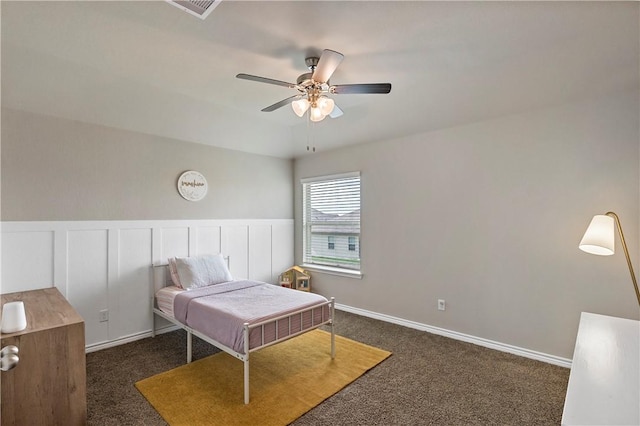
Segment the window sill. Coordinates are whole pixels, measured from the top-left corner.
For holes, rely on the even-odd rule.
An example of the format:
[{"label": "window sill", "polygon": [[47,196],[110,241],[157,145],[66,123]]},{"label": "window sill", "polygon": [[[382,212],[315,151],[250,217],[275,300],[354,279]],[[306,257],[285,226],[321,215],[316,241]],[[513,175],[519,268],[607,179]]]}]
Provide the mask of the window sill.
[{"label": "window sill", "polygon": [[323,273],[344,277],[358,279],[362,279],[363,274],[359,271],[337,268],[333,267],[323,266],[312,264],[304,264],[300,265],[305,269],[315,272]]}]

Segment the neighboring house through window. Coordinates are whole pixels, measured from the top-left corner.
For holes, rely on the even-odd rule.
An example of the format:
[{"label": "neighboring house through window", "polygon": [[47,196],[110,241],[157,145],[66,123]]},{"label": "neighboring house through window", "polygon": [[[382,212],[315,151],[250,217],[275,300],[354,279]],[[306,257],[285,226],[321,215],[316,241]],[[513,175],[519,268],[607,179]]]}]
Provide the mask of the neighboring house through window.
[{"label": "neighboring house through window", "polygon": [[303,192],[303,262],[308,265],[315,265],[360,272],[360,250],[359,246],[360,232],[360,172],[354,172],[345,174],[305,179],[301,180]]}]

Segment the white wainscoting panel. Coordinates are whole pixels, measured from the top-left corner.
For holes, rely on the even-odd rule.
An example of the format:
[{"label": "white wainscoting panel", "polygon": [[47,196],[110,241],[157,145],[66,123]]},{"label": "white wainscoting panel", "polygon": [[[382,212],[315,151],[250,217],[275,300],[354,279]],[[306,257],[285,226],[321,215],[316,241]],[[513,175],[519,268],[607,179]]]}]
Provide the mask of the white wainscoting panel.
[{"label": "white wainscoting panel", "polygon": [[229,256],[229,269],[233,277],[238,280],[248,279],[249,275],[249,264],[248,260],[249,246],[249,242],[248,238],[249,232],[248,226],[244,225],[231,225],[222,227],[221,238],[221,243],[222,253]]},{"label": "white wainscoting panel", "polygon": [[35,232],[8,232],[2,234],[2,284],[1,289],[2,293],[10,293],[18,291],[32,290],[44,287],[50,287],[54,280],[54,231],[37,231]]},{"label": "white wainscoting panel", "polygon": [[99,312],[109,308],[108,261],[108,230],[104,229],[98,230],[72,230],[68,232],[68,263],[67,298],[72,305],[85,320],[86,345],[89,345],[108,340],[109,336],[109,322],[99,322]]},{"label": "white wainscoting panel", "polygon": [[152,229],[119,229],[119,240],[117,276],[110,287],[111,293],[115,293],[116,298],[111,302],[110,319],[110,335],[127,336],[140,332],[140,324],[150,327],[149,319],[151,315],[151,306],[149,300],[150,285],[152,278],[152,270],[148,267],[152,262]]},{"label": "white wainscoting panel", "polygon": [[160,228],[160,235],[162,250],[159,256],[165,261],[170,257],[185,257],[189,256],[189,227],[185,226],[184,227],[168,228]]},{"label": "white wainscoting panel", "polygon": [[272,227],[272,236],[271,240],[272,248],[272,278],[270,282],[277,282],[281,273],[287,269],[294,265],[294,228],[285,224],[274,224]]},{"label": "white wainscoting panel", "polygon": [[249,279],[268,282],[272,281],[272,265],[271,226],[263,225],[250,227],[249,234]]},{"label": "white wainscoting panel", "polygon": [[201,227],[195,228],[196,234],[196,253],[221,253],[221,232],[219,226],[213,227],[203,226]]},{"label": "white wainscoting panel", "polygon": [[[56,286],[85,320],[86,343],[88,350],[111,346],[150,335],[151,323],[152,263],[165,263],[168,257],[177,256],[182,257],[200,254],[220,252],[229,257],[230,270],[235,279],[251,278],[275,283],[280,272],[294,263],[293,219],[267,219],[263,220],[170,220],[144,221],[2,222],[1,288],[3,293],[8,293]],[[108,321],[101,321],[100,311],[108,310]],[[168,322],[156,321],[156,327],[169,326]]]}]

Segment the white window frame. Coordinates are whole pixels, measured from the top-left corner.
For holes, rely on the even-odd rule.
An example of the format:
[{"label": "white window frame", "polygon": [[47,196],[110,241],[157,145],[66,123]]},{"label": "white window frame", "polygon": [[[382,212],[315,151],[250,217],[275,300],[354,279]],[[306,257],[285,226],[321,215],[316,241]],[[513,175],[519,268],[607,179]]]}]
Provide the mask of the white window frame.
[{"label": "white window frame", "polygon": [[[307,261],[307,255],[310,251],[308,244],[310,244],[311,226],[307,219],[308,212],[307,209],[307,197],[305,185],[310,183],[334,180],[350,178],[362,178],[359,171],[353,172],[313,177],[300,179],[302,190],[302,251],[303,267],[312,271],[320,272],[328,274],[360,279],[362,276],[362,271],[361,258],[357,269],[352,269],[345,267],[323,265]],[[361,228],[357,239],[361,242]],[[359,184],[362,185],[361,179]]]}]

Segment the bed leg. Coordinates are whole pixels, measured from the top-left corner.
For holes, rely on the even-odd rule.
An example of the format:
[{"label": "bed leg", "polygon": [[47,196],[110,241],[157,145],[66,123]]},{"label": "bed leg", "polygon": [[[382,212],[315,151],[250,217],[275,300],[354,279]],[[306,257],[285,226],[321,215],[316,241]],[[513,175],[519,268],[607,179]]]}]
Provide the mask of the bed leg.
[{"label": "bed leg", "polygon": [[189,331],[187,331],[187,349],[186,347],[187,355],[187,363],[191,363],[192,359],[192,333]]},{"label": "bed leg", "polygon": [[155,337],[156,332],[155,331],[155,317],[153,309],[154,309],[154,297],[152,297],[151,300],[151,336],[154,337]]},{"label": "bed leg", "polygon": [[244,367],[244,404],[249,404],[249,357],[250,342],[249,339],[249,324],[245,322],[243,326],[244,342],[244,357],[243,361]]},{"label": "bed leg", "polygon": [[331,299],[330,311],[331,309],[331,321],[330,325],[331,333],[331,358],[334,359],[335,357],[335,330],[334,326],[335,310],[335,299],[333,296]]},{"label": "bed leg", "polygon": [[247,355],[247,359],[244,362],[244,404],[249,404],[249,360]]}]

